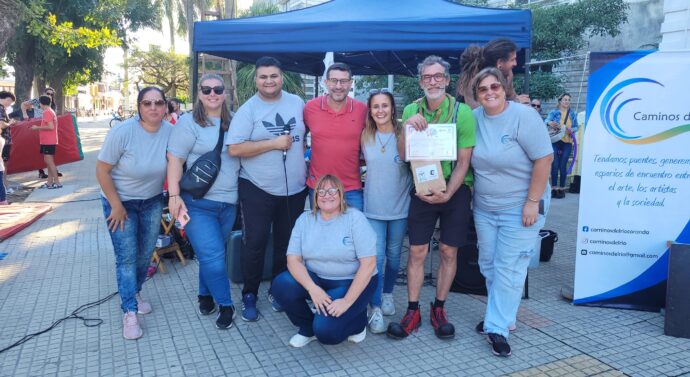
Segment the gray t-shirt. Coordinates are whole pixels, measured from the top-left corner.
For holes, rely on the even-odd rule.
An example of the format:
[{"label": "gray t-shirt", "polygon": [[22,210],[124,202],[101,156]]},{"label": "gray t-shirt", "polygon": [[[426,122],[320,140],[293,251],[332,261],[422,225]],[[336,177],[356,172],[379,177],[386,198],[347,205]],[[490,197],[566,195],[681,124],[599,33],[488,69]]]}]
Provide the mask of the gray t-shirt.
[{"label": "gray t-shirt", "polygon": [[303,213],[297,220],[292,232],[287,251],[287,255],[296,255],[302,257],[307,269],[324,279],[337,280],[353,279],[360,265],[359,258],[376,256],[376,235],[365,216],[359,211],[349,207],[346,212],[327,221],[321,218],[318,213],[316,217],[309,211]]},{"label": "gray t-shirt", "polygon": [[[191,167],[200,156],[214,149],[217,143],[219,134],[220,118],[210,118],[214,125],[202,127],[195,122],[191,113],[187,113],[179,118],[173,130],[168,146],[168,151],[177,158],[186,159],[187,168]],[[238,185],[239,159],[228,155],[227,146],[223,145],[221,151],[221,169],[215,181],[203,199],[233,204],[237,203],[238,197]],[[225,132],[225,138],[229,132]]]},{"label": "gray t-shirt", "polygon": [[304,101],[298,96],[283,91],[280,99],[275,102],[264,102],[257,93],[239,108],[232,121],[230,129],[224,143],[228,145],[240,144],[247,141],[259,141],[273,139],[283,134],[284,126],[289,125],[293,144],[287,152],[286,167],[283,166],[283,151],[273,150],[251,157],[241,157],[240,162],[241,166],[239,176],[248,180],[267,193],[277,196],[286,196],[286,185],[285,168],[287,172],[287,195],[292,195],[300,192],[305,189],[306,179],[306,168],[303,145],[305,132],[305,126],[303,120]]},{"label": "gray t-shirt", "polygon": [[[397,142],[393,133],[381,133],[377,131],[373,142],[368,140],[363,146],[362,151],[367,167],[366,179],[364,187],[364,214],[369,218],[377,220],[394,220],[407,218],[410,201],[410,192],[412,184],[410,170],[406,163],[400,159],[397,148]],[[391,139],[386,145],[385,151],[381,152],[381,146],[378,140],[384,143]]]},{"label": "gray t-shirt", "polygon": [[113,166],[111,176],[121,201],[147,199],[162,193],[167,164],[166,155],[166,147],[173,127],[164,120],[158,131],[154,133],[148,132],[142,127],[137,119],[132,118],[110,130],[103,144],[97,159]]},{"label": "gray t-shirt", "polygon": [[474,207],[489,211],[499,211],[524,205],[530,184],[534,161],[553,153],[548,133],[539,114],[529,107],[508,101],[508,107],[500,114],[493,116],[486,115],[481,106],[472,111],[477,119],[476,142],[472,156],[471,163],[474,170]]}]

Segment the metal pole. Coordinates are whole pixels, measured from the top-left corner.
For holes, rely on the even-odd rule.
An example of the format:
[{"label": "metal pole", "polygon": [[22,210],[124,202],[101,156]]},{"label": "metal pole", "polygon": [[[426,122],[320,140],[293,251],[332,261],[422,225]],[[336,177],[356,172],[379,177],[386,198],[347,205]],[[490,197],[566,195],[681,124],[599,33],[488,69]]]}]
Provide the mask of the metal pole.
[{"label": "metal pole", "polygon": [[192,84],[191,88],[192,100],[192,104],[196,103],[197,90],[196,89],[198,86],[198,81],[199,77],[198,74],[199,70],[198,69],[199,53],[197,52],[193,52],[192,59]]},{"label": "metal pole", "polygon": [[530,67],[529,63],[531,58],[530,57],[530,49],[528,48],[529,49],[525,49],[525,70],[523,86],[523,93],[525,93],[529,94],[529,89]]}]

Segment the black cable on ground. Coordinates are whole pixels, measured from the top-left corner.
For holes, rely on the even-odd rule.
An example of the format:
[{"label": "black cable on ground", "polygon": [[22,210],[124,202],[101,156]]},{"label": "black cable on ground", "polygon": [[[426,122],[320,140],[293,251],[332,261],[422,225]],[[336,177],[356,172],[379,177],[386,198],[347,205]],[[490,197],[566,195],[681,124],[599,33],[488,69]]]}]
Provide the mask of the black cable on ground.
[{"label": "black cable on ground", "polygon": [[21,203],[29,204],[33,203],[44,204],[64,204],[71,203],[84,202],[97,201],[102,200],[99,198],[94,198],[90,199],[82,199],[66,201],[25,201]]}]

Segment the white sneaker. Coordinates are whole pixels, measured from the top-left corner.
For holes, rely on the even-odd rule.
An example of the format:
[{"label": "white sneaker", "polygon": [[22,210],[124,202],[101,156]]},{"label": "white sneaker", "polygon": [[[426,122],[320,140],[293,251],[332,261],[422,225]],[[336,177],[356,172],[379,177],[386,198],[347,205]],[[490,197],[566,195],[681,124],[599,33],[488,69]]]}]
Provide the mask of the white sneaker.
[{"label": "white sneaker", "polygon": [[372,333],[377,334],[382,333],[386,331],[385,323],[383,317],[382,309],[378,307],[374,307],[371,312],[370,317],[368,322],[369,328]]},{"label": "white sneaker", "polygon": [[348,341],[356,344],[359,343],[361,343],[366,337],[366,326],[361,332],[357,334],[351,335],[348,337]]},{"label": "white sneaker", "polygon": [[304,336],[298,333],[293,336],[289,341],[289,346],[296,348],[299,348],[303,347],[316,340],[316,336],[308,337]]},{"label": "white sneaker", "polygon": [[142,299],[140,294],[138,292],[135,297],[137,302],[138,312],[138,314],[148,314],[152,312],[152,306],[147,302]]},{"label": "white sneaker", "polygon": [[395,314],[395,306],[393,297],[392,293],[383,293],[382,296],[382,303],[381,308],[382,310],[382,314],[386,316],[390,316]]}]

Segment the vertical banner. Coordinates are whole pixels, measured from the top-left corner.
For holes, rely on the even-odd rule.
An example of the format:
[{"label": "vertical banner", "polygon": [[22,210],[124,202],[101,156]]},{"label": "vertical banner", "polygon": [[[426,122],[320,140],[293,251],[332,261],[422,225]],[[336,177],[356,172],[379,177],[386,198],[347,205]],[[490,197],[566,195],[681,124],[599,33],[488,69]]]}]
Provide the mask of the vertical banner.
[{"label": "vertical banner", "polygon": [[660,52],[642,51],[629,53],[592,53],[587,98],[587,118],[583,144],[581,192],[580,196],[574,295],[574,304],[657,311],[665,305],[665,290],[668,268],[667,240],[690,243],[690,102],[687,97],[690,86],[690,52]]}]

